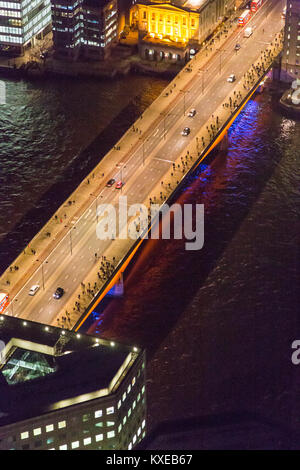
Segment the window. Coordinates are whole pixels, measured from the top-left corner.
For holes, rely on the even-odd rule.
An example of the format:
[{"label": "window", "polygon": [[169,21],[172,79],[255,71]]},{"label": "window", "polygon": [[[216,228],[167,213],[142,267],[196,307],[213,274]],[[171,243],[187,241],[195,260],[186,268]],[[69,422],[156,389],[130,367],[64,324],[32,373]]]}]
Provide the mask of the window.
[{"label": "window", "polygon": [[95,411],[95,418],[103,417],[102,416],[102,410],[99,410]]},{"label": "window", "polygon": [[130,417],[131,413],[131,407],[128,411],[128,417]]},{"label": "window", "polygon": [[95,423],[95,427],[103,427],[103,422],[97,422],[99,423]]},{"label": "window", "polygon": [[118,410],[121,406],[121,400],[119,400],[118,403],[117,408],[118,406]]},{"label": "window", "polygon": [[132,407],[134,410],[136,406],[136,401],[134,400]]},{"label": "window", "polygon": [[98,442],[103,440],[103,434],[99,434],[95,436],[96,442]]},{"label": "window", "polygon": [[109,431],[107,434],[107,438],[113,438],[115,435],[115,431]]},{"label": "window", "polygon": [[146,11],[143,11],[143,19],[146,19],[147,17]]},{"label": "window", "polygon": [[131,390],[131,386],[130,383],[127,389],[127,394],[129,394]]},{"label": "window", "polygon": [[66,421],[62,421],[58,422],[58,428],[61,429],[66,427]]},{"label": "window", "polygon": [[64,445],[59,446],[59,450],[67,450],[67,444],[62,444]]},{"label": "window", "polygon": [[88,421],[90,418],[90,414],[85,414],[84,416],[83,414],[82,421],[84,422]]},{"label": "window", "polygon": [[47,445],[52,444],[54,442],[54,438],[52,436],[50,439],[49,437],[46,441]]},{"label": "window", "polygon": [[71,445],[72,449],[75,449],[79,447],[79,441],[73,441]]},{"label": "window", "polygon": [[137,438],[135,434],[133,437],[133,444],[135,444]]},{"label": "window", "polygon": [[124,392],[122,397],[122,401],[125,401],[126,397],[126,392]]},{"label": "window", "polygon": [[110,407],[106,409],[106,411],[107,415],[115,413],[114,412],[114,407]]},{"label": "window", "polygon": [[41,434],[41,428],[35,428],[33,431],[33,435],[36,436]]},{"label": "window", "polygon": [[146,423],[144,419],[142,422],[142,428],[144,428]]},{"label": "window", "polygon": [[127,420],[127,418],[128,417],[124,416],[123,421],[123,425],[125,425]]},{"label": "window", "polygon": [[128,447],[128,450],[131,450],[132,448],[132,444],[130,443]]},{"label": "window", "polygon": [[120,433],[122,429],[122,425],[121,423],[118,427],[118,433]]},{"label": "window", "polygon": [[87,437],[89,438],[85,438],[83,441],[83,442],[85,446],[91,444],[91,437]]},{"label": "window", "polygon": [[46,427],[46,432],[50,432],[54,430],[54,425],[52,424],[48,425]]},{"label": "window", "polygon": [[27,439],[29,436],[29,432],[26,431],[26,432],[21,433],[21,439]]},{"label": "window", "polygon": [[138,437],[141,433],[141,427],[139,427],[137,433]]},{"label": "window", "polygon": [[113,421],[107,421],[106,425],[108,426],[106,427],[114,426],[115,424],[115,422]]}]

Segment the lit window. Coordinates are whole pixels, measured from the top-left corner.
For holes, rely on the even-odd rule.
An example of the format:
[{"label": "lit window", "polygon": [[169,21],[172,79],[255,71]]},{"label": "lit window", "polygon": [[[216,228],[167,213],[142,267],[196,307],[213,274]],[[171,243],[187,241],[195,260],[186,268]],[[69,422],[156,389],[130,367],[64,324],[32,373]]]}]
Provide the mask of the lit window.
[{"label": "lit window", "polygon": [[54,425],[52,424],[48,425],[46,427],[46,432],[50,432],[54,430]]},{"label": "lit window", "polygon": [[87,414],[83,415],[82,419],[83,421],[84,422],[88,421],[90,418],[90,414]]},{"label": "lit window", "polygon": [[135,434],[133,437],[133,444],[135,444],[137,438]]},{"label": "lit window", "polygon": [[60,421],[62,422],[58,422],[58,428],[61,429],[66,427],[66,421]]},{"label": "lit window", "polygon": [[113,414],[114,412],[114,407],[110,407],[106,409],[106,412],[109,416],[109,414]]},{"label": "lit window", "polygon": [[98,442],[103,440],[103,434],[99,434],[95,436],[96,442]]},{"label": "lit window", "polygon": [[136,401],[134,400],[132,407],[134,410],[136,406]]},{"label": "lit window", "polygon": [[142,389],[142,393],[146,392],[145,391],[145,386],[143,386]]},{"label": "lit window", "polygon": [[131,413],[131,407],[128,411],[128,417],[130,417]]},{"label": "lit window", "polygon": [[137,397],[137,401],[140,401],[141,396],[140,393],[139,393]]},{"label": "lit window", "polygon": [[33,435],[36,436],[41,434],[41,428],[35,428],[33,431]]},{"label": "lit window", "polygon": [[75,449],[79,447],[79,441],[73,441],[71,445],[72,449]]},{"label": "lit window", "polygon": [[107,421],[106,425],[108,426],[106,427],[114,426],[115,424],[115,422],[113,421]]},{"label": "lit window", "polygon": [[130,443],[128,447],[128,450],[131,450],[132,448],[132,444]]},{"label": "lit window", "polygon": [[125,401],[126,397],[126,392],[124,392],[122,397],[122,401]]},{"label": "lit window", "polygon": [[131,390],[131,386],[130,383],[127,389],[127,394],[129,394]]},{"label": "lit window", "polygon": [[118,427],[118,433],[120,433],[122,429],[122,425],[121,423]]},{"label": "lit window", "polygon": [[144,419],[142,422],[142,428],[144,428],[146,423]]},{"label": "lit window", "polygon": [[119,400],[118,405],[118,410],[121,406],[121,400]]},{"label": "lit window", "polygon": [[27,439],[29,436],[29,432],[25,432],[21,433],[21,439]]},{"label": "lit window", "polygon": [[99,410],[95,411],[95,418],[103,417],[102,416],[102,410]]},{"label": "lit window", "polygon": [[96,425],[94,426],[99,427],[103,427],[103,422],[99,422],[94,424]]},{"label": "lit window", "polygon": [[136,378],[134,377],[133,376],[132,382],[132,386],[134,386],[136,382]]},{"label": "lit window", "polygon": [[62,444],[64,445],[59,446],[59,450],[67,450],[67,444]]},{"label": "lit window", "polygon": [[138,437],[141,433],[141,427],[139,427],[137,433]]},{"label": "lit window", "polygon": [[126,415],[123,419],[123,425],[125,425],[127,420],[127,419]]},{"label": "lit window", "polygon": [[113,438],[115,435],[115,431],[111,431],[107,433],[107,438]]},{"label": "lit window", "polygon": [[91,437],[87,437],[89,438],[85,438],[83,441],[83,442],[85,446],[91,444]]}]

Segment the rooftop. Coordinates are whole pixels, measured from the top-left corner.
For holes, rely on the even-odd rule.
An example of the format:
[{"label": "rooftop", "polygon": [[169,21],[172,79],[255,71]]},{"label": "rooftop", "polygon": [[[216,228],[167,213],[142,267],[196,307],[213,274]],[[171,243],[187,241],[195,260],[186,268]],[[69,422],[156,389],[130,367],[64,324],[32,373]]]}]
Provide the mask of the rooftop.
[{"label": "rooftop", "polygon": [[105,396],[111,391],[115,391],[121,378],[121,373],[135,361],[140,349],[105,340],[99,338],[33,322],[25,321],[12,317],[0,315],[0,426],[8,424],[79,403],[101,396]]}]

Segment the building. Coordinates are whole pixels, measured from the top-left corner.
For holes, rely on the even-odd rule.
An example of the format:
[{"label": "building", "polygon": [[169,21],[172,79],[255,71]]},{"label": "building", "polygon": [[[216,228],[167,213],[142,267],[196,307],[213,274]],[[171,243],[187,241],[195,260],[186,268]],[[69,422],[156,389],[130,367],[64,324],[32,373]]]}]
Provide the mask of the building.
[{"label": "building", "polygon": [[34,46],[36,39],[41,39],[43,35],[50,31],[51,27],[51,7],[50,0],[9,0],[5,1],[0,1],[0,53],[15,53],[16,55],[22,53],[26,47]]},{"label": "building", "polygon": [[130,449],[139,443],[146,434],[145,401],[145,353],[138,348],[125,346],[98,338],[32,322],[28,322],[2,315],[0,319],[0,450],[27,450],[118,449]]},{"label": "building", "polygon": [[82,59],[99,60],[103,60],[109,56],[111,47],[115,44],[118,37],[118,15],[117,0],[51,0],[52,9],[53,37],[54,48],[57,55],[74,60]]},{"label": "building", "polygon": [[140,54],[143,58],[153,60],[165,60],[175,62],[183,62],[189,59],[190,55],[194,54],[196,49],[208,37],[234,8],[235,4],[235,0],[174,0],[171,2],[166,1],[164,2],[152,0],[137,0],[131,9],[130,20],[131,26],[139,30],[139,48]]},{"label": "building", "polygon": [[285,81],[291,82],[300,77],[300,0],[288,0],[286,10],[285,17],[286,17],[285,21],[284,44],[282,60],[282,69],[281,78]]}]

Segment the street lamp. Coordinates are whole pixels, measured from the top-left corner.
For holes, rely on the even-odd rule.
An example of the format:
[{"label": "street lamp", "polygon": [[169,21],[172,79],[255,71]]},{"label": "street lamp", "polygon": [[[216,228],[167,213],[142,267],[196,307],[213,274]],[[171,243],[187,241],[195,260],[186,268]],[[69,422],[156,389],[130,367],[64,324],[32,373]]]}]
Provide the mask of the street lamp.
[{"label": "street lamp", "polygon": [[186,93],[189,93],[189,90],[179,90],[182,94],[183,92],[184,100],[184,117],[185,115],[185,106],[186,104],[185,99]]},{"label": "street lamp", "polygon": [[[42,280],[42,284],[43,290],[45,290],[45,286],[44,271],[44,263],[48,264],[48,261],[41,261],[41,266]],[[39,259],[36,260],[39,261]]]},{"label": "street lamp", "polygon": [[216,50],[220,52],[220,73],[221,75],[222,65],[222,53],[227,51],[225,50],[227,49],[217,48],[218,49]]},{"label": "street lamp", "polygon": [[204,94],[204,72],[206,72],[209,70],[207,69],[203,69],[199,68],[199,70],[198,68],[199,72],[202,72],[202,94]]},{"label": "street lamp", "polygon": [[97,200],[98,196],[95,196],[95,195],[91,193],[90,196],[94,197],[95,198],[96,208],[96,219],[98,224],[98,209],[97,211],[98,207],[97,204]]},{"label": "street lamp", "polygon": [[161,112],[160,115],[163,116],[164,120],[164,140],[166,137],[166,118],[171,115],[171,113]]}]

